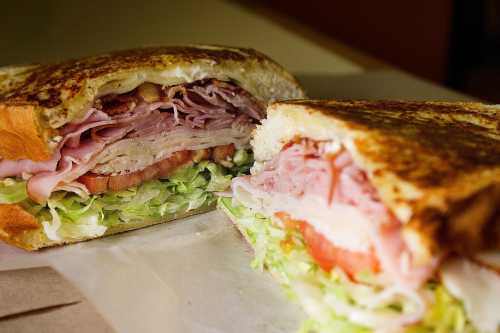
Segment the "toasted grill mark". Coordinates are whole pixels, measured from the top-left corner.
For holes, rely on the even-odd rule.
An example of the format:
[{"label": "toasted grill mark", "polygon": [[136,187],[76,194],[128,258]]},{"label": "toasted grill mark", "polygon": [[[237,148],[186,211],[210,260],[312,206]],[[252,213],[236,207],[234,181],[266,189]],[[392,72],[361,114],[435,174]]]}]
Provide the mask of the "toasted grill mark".
[{"label": "toasted grill mark", "polygon": [[481,104],[455,104],[432,102],[344,101],[322,103],[313,101],[285,102],[313,107],[344,122],[349,128],[369,134],[365,138],[357,140],[356,145],[362,155],[374,162],[381,163],[381,169],[389,169],[401,178],[415,183],[422,187],[431,187],[444,186],[456,180],[457,176],[472,171],[500,166],[500,133],[496,130],[500,123],[500,109],[487,109]]},{"label": "toasted grill mark", "polygon": [[73,60],[51,65],[37,65],[27,70],[26,79],[14,84],[0,88],[0,102],[6,103],[35,104],[49,108],[56,107],[66,100],[78,94],[84,87],[86,80],[96,78],[108,74],[120,71],[126,71],[139,68],[157,68],[176,63],[192,63],[196,61],[205,61],[212,64],[216,64],[222,61],[244,61],[250,58],[260,61],[265,61],[264,55],[250,49],[239,49],[235,51],[228,49],[220,49],[189,47],[151,47],[147,48],[120,51],[108,54],[85,58],[78,60]]}]

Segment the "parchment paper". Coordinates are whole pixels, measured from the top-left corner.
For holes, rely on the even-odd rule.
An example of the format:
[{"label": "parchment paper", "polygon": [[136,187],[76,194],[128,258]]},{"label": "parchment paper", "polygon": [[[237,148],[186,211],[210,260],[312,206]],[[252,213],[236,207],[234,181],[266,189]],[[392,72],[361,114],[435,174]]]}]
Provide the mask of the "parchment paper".
[{"label": "parchment paper", "polygon": [[2,244],[0,251],[2,255],[0,270],[49,264],[75,284],[94,305],[105,319],[119,332],[290,332],[295,331],[304,315],[296,305],[289,302],[280,288],[266,273],[256,272],[248,266],[252,259],[251,250],[225,216],[218,211],[190,218],[106,238],[64,247],[50,249],[37,253],[28,253],[10,248]]}]

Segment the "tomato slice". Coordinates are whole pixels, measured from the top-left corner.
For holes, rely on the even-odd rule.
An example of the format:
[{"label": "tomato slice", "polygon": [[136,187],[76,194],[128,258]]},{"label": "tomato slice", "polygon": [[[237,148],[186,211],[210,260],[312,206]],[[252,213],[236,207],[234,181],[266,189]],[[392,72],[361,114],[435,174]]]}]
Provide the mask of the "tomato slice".
[{"label": "tomato slice", "polygon": [[286,228],[300,230],[302,234],[309,253],[317,264],[325,271],[330,272],[333,267],[337,266],[344,270],[350,278],[354,278],[357,273],[364,271],[380,272],[380,264],[374,253],[364,253],[347,250],[334,245],[321,234],[316,231],[314,227],[304,221],[296,220],[292,219],[289,214],[283,212],[279,212],[274,215],[282,220]]},{"label": "tomato slice", "polygon": [[106,191],[108,190],[108,185],[110,176],[106,175],[98,175],[90,172],[84,175],[83,175],[78,178],[78,181],[82,183],[86,186],[90,193],[94,194],[107,192]]},{"label": "tomato slice", "polygon": [[285,229],[292,230],[301,230],[301,225],[306,222],[304,222],[304,221],[292,219],[290,215],[287,213],[281,211],[275,213],[275,216],[283,222]]},{"label": "tomato slice", "polygon": [[380,272],[380,265],[374,253],[366,253],[351,251],[335,246],[326,238],[315,230],[314,227],[306,223],[304,223],[302,227],[302,233],[306,244],[311,255],[322,269],[328,272],[336,265],[342,269],[352,278],[358,273],[363,271]]},{"label": "tomato slice", "polygon": [[192,155],[192,151],[178,151],[174,153],[169,157],[145,168],[145,169],[121,175],[100,175],[89,172],[86,174],[79,177],[78,181],[84,184],[92,195],[93,194],[104,193],[108,191],[120,191],[138,185],[147,180],[156,179],[160,177],[165,177],[173,173],[180,166],[190,161]]}]

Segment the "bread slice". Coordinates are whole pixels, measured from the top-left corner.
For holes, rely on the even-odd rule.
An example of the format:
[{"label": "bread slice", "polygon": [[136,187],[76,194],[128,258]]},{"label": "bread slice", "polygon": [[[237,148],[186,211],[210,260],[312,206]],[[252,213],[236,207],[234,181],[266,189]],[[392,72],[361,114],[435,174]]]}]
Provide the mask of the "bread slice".
[{"label": "bread slice", "polygon": [[185,83],[208,78],[234,82],[250,93],[258,100],[264,104],[277,99],[304,98],[304,93],[294,78],[279,65],[264,55],[252,49],[234,48],[215,46],[187,46],[185,47],[153,47],[122,51],[49,65],[15,66],[0,68],[0,158],[9,159],[29,159],[37,161],[46,160],[50,158],[55,147],[60,127],[82,117],[91,105],[96,97],[113,93],[125,93],[145,82],[150,82],[167,86]]},{"label": "bread slice", "polygon": [[366,171],[371,182],[378,191],[381,199],[404,225],[404,237],[415,253],[421,254],[423,261],[437,251],[448,250],[469,253],[488,248],[500,249],[500,107],[474,103],[359,101],[331,101],[299,100],[272,104],[268,110],[268,117],[257,130],[252,142],[256,163],[252,171],[256,173],[264,163],[277,154],[287,142],[297,137],[304,137],[316,140],[329,140],[343,144],[359,167]]},{"label": "bread slice", "polygon": [[[87,236],[78,238],[66,239],[59,241],[50,240],[46,235],[39,221],[32,215],[18,205],[12,205],[0,204],[0,239],[8,243],[30,251],[38,250],[42,248],[69,244],[97,238],[93,236]],[[101,237],[103,237],[166,222],[190,216],[207,212],[215,208],[215,204],[202,207],[174,215],[164,219],[158,220],[138,220],[134,222],[121,224],[109,227]]]}]

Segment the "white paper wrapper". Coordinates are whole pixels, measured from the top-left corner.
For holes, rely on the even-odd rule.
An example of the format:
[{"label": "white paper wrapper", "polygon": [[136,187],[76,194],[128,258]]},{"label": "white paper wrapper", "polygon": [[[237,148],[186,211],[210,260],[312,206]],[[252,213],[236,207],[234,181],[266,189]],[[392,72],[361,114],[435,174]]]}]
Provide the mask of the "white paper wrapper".
[{"label": "white paper wrapper", "polygon": [[0,244],[0,270],[45,265],[49,264],[63,274],[79,288],[118,332],[293,332],[299,327],[300,321],[306,317],[298,306],[287,300],[281,288],[267,273],[252,270],[249,265],[253,256],[252,251],[228,219],[218,211],[106,238],[59,248],[50,249],[36,253],[30,253]]}]

